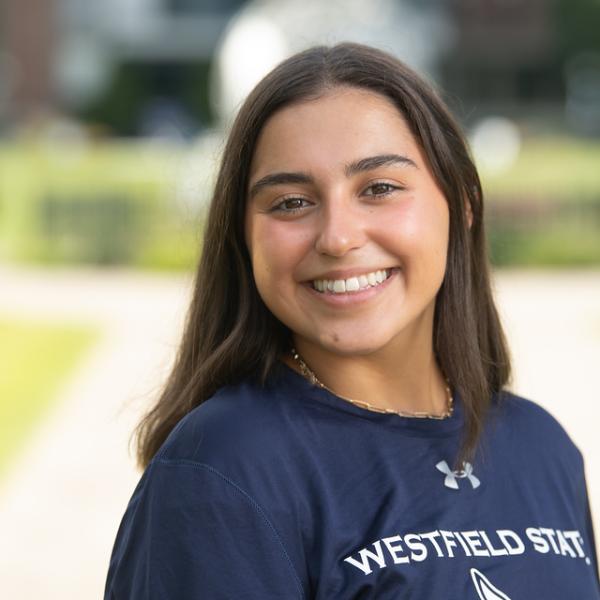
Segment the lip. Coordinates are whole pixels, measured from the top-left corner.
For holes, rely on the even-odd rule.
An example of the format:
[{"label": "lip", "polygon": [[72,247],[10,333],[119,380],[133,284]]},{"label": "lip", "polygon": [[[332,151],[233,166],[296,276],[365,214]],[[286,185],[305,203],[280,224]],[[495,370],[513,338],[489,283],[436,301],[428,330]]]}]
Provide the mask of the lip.
[{"label": "lip", "polygon": [[[312,287],[312,281],[301,284],[312,296],[326,304],[333,307],[339,307],[352,306],[364,303],[383,293],[390,284],[392,280],[396,279],[400,270],[397,266],[391,269],[391,274],[385,281],[374,287],[370,287],[359,291],[342,293],[320,292]],[[357,274],[363,274],[366,272],[363,271]]]},{"label": "lip", "polygon": [[388,270],[390,271],[399,270],[397,266],[392,267],[388,266],[389,267],[358,268],[343,270],[333,270],[323,274],[320,274],[303,283],[311,283],[316,280],[335,280],[348,279],[352,277],[357,277],[361,275],[365,275],[372,272]]}]

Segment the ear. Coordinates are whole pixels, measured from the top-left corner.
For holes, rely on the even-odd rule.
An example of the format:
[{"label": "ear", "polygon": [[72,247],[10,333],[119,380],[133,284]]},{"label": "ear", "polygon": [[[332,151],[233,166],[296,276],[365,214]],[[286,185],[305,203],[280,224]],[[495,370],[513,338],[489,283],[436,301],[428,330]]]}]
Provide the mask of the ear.
[{"label": "ear", "polygon": [[465,213],[467,220],[469,229],[472,229],[471,228],[473,221],[473,214],[470,201],[469,201],[468,197],[465,197],[464,201],[465,207]]}]

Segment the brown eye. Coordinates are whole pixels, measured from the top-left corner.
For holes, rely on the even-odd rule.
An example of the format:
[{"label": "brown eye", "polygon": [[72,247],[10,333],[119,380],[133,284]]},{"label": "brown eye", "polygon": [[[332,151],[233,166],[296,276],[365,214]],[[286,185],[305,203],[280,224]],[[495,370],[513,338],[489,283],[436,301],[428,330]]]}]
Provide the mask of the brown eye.
[{"label": "brown eye", "polygon": [[297,212],[301,210],[311,204],[306,200],[299,197],[284,198],[280,203],[276,204],[271,210],[273,212],[289,213],[293,213]]},{"label": "brown eye", "polygon": [[386,195],[396,189],[400,189],[398,187],[388,183],[381,182],[377,182],[369,186],[368,190],[373,190],[373,193],[368,195],[378,196],[382,196]]}]

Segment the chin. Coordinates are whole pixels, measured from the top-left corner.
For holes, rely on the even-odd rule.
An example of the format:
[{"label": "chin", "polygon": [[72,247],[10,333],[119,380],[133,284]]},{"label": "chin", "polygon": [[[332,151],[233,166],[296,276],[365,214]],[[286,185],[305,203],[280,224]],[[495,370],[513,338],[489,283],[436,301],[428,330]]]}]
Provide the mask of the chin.
[{"label": "chin", "polygon": [[353,334],[346,336],[342,334],[332,334],[322,335],[316,343],[325,350],[336,354],[345,355],[354,355],[367,356],[385,348],[389,340],[367,339],[363,336]]}]

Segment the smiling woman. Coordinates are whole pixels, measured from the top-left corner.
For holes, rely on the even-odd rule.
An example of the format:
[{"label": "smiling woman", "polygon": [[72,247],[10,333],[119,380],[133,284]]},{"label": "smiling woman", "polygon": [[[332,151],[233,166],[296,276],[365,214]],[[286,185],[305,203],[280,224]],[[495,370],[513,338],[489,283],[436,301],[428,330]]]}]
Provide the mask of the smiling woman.
[{"label": "smiling woman", "polygon": [[286,59],[258,84],[241,107],[227,142],[211,206],[193,298],[176,364],[155,407],[142,420],[137,430],[140,464],[146,468],[121,523],[111,558],[105,599],[144,598],[413,598],[600,598],[596,558],[582,455],[558,422],[537,404],[507,391],[511,364],[491,292],[484,230],[481,186],[461,131],[433,89],[408,67],[387,53],[354,42],[312,48]]},{"label": "smiling woman", "polygon": [[[387,96],[342,85],[317,98],[285,107],[271,117],[259,135],[250,170],[250,191],[245,218],[246,239],[258,293],[271,312],[293,332],[294,345],[308,363],[316,366],[319,378],[340,395],[366,401],[375,397],[380,408],[444,413],[447,409],[446,384],[438,366],[432,359],[432,335],[436,295],[445,276],[449,218],[448,204],[433,177],[407,124]],[[293,367],[291,355],[283,358]]]}]

